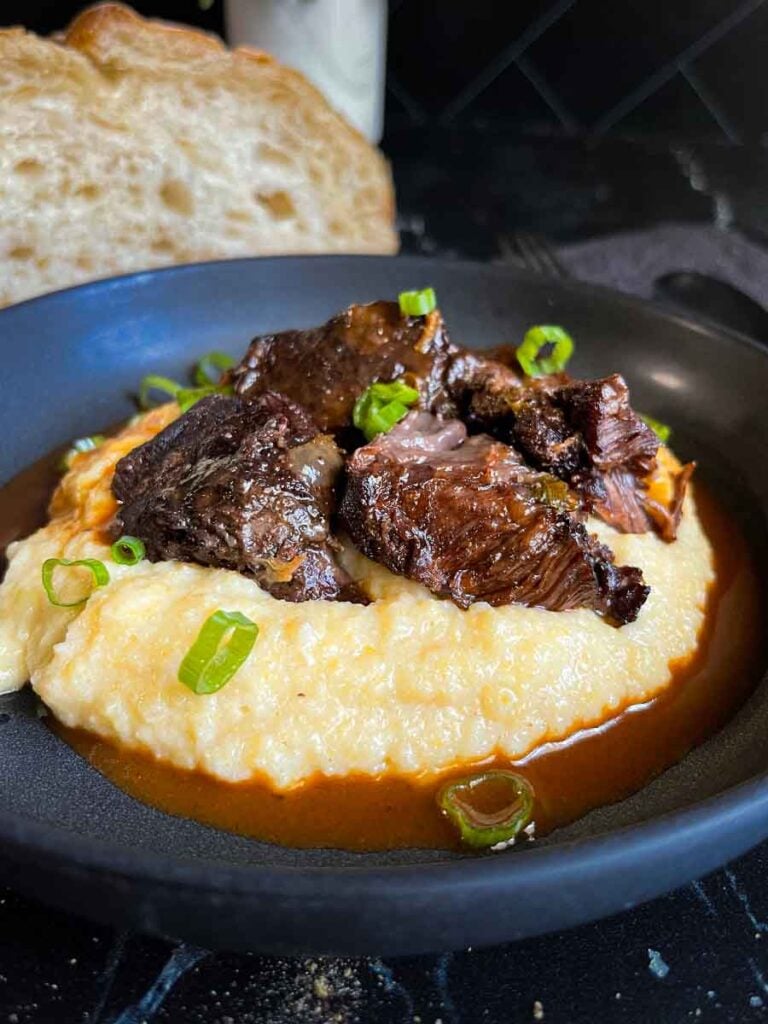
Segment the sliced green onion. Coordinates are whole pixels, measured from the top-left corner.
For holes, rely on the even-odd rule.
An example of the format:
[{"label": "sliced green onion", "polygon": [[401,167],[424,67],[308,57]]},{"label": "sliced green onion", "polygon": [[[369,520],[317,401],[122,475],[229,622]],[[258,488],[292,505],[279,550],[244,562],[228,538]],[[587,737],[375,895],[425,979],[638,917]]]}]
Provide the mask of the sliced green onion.
[{"label": "sliced green onion", "polygon": [[[484,772],[449,782],[438,792],[438,805],[458,831],[462,841],[473,848],[488,848],[500,843],[509,843],[530,821],[533,813],[534,799],[533,789],[526,779],[510,770],[492,769]],[[484,790],[494,796],[494,800],[481,800]],[[484,803],[489,805],[488,810],[483,807]]]},{"label": "sliced green onion", "polygon": [[[521,344],[516,351],[516,357],[525,374],[531,378],[563,371],[567,365],[574,351],[574,342],[570,335],[561,327],[554,325],[535,325],[527,331]],[[550,346],[552,346],[551,353],[540,354]]]},{"label": "sliced green onion", "polygon": [[[249,656],[260,631],[256,624],[238,611],[228,612],[219,609],[210,616],[203,625],[195,641],[185,656],[178,670],[178,679],[196,694],[209,694],[218,691],[229,681]],[[229,632],[229,638],[222,644]]]},{"label": "sliced green onion", "polygon": [[151,392],[156,391],[166,394],[171,398],[176,398],[177,394],[183,389],[183,386],[169,378],[159,375],[151,374],[144,377],[141,382],[139,392],[139,404],[142,409],[148,409],[152,407],[149,398]]},{"label": "sliced green onion", "polygon": [[175,396],[180,408],[181,412],[185,413],[204,397],[217,393],[217,389],[214,385],[196,388],[181,388]]},{"label": "sliced green onion", "polygon": [[437,306],[436,294],[433,288],[429,287],[421,290],[406,291],[399,294],[399,306],[402,314],[406,316],[421,316],[432,312]]},{"label": "sliced green onion", "polygon": [[146,554],[146,549],[144,543],[138,538],[128,535],[123,535],[116,542],[111,545],[111,554],[115,563],[123,565],[132,566],[137,564],[145,558]]},{"label": "sliced green onion", "polygon": [[371,385],[361,395],[356,402],[353,411],[353,423],[365,436],[369,442],[378,434],[387,432],[397,423],[404,418],[408,411],[419,399],[419,392],[402,381],[393,381],[388,383],[378,382]]},{"label": "sliced green onion", "polygon": [[230,386],[207,385],[199,388],[181,388],[176,395],[176,399],[183,414],[190,409],[199,401],[204,398],[214,394],[221,394],[225,395],[233,393],[233,388]]},{"label": "sliced green onion", "polygon": [[657,420],[650,416],[639,413],[639,417],[656,435],[662,444],[667,444],[672,435],[672,431],[671,427]]},{"label": "sliced green onion", "polygon": [[72,444],[71,452],[78,453],[94,450],[104,443],[106,439],[104,435],[97,434],[75,440]]},{"label": "sliced green onion", "polygon": [[539,502],[559,508],[572,510],[580,505],[580,500],[571,490],[566,482],[548,474],[541,474],[541,476],[532,483],[531,489],[534,499]]},{"label": "sliced green onion", "polygon": [[[110,578],[108,570],[104,563],[96,559],[88,559],[72,560],[57,558],[49,558],[42,564],[42,583],[51,604],[60,607],[76,607],[84,604],[88,599],[93,589],[104,586],[108,583]],[[54,571],[60,567],[82,567],[87,569],[91,572],[93,579],[93,586],[91,591],[81,598],[73,601],[64,601],[59,599],[54,591],[53,582]]]},{"label": "sliced green onion", "polygon": [[366,426],[366,435],[369,440],[374,436],[388,431],[405,417],[409,408],[398,401],[392,401],[381,407],[371,410],[368,416]]},{"label": "sliced green onion", "polygon": [[73,441],[72,445],[65,455],[62,460],[62,467],[65,471],[70,468],[74,457],[78,454],[97,449],[106,439],[104,435],[99,434],[77,439]]},{"label": "sliced green onion", "polygon": [[194,371],[194,381],[200,387],[220,385],[222,374],[228,369],[235,365],[235,359],[226,353],[218,351],[212,351],[201,358],[196,365]]}]

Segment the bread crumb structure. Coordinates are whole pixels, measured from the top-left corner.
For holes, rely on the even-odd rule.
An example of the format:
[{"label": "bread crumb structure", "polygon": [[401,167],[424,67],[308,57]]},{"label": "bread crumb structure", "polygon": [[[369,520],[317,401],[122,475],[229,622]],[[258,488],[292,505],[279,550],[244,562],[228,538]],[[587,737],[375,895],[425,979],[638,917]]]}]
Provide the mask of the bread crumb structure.
[{"label": "bread crumb structure", "polygon": [[0,306],[79,282],[152,267],[228,257],[294,253],[389,253],[397,250],[391,177],[384,158],[335,111],[305,78],[258,51],[228,50],[214,36],[143,19],[124,6],[108,4],[83,12],[56,43],[15,28],[0,32]]}]

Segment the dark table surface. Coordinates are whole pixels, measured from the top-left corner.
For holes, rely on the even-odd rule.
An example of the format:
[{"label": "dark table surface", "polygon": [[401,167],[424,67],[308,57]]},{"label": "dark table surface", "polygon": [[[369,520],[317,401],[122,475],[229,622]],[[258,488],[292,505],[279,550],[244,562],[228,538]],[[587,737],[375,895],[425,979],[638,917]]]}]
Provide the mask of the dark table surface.
[{"label": "dark table surface", "polygon": [[[55,912],[0,889],[0,1024],[83,1022],[91,1024],[311,1024],[509,1024],[542,1020],[555,1024],[709,1021],[741,1023],[768,1015],[768,843],[703,881],[606,921],[504,947],[403,960],[291,960],[225,954],[119,932]],[[768,236],[768,151],[745,148],[621,141],[595,143],[551,138],[521,139],[500,128],[478,130],[411,129],[392,132],[384,143],[395,167],[404,251],[495,260],[510,259],[510,237],[518,229],[537,230],[557,241],[572,273],[649,295],[651,275],[664,263],[717,271],[768,302],[768,258],[762,247]]]}]

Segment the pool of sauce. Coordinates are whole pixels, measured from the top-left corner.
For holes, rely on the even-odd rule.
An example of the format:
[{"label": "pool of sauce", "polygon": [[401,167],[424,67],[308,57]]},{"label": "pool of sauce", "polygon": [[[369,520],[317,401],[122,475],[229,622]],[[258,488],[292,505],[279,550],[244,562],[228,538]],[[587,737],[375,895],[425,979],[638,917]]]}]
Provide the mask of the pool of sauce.
[{"label": "pool of sauce", "polygon": [[[715,552],[716,580],[710,591],[698,650],[692,658],[672,666],[672,681],[659,696],[646,703],[629,707],[598,727],[579,730],[565,740],[540,745],[524,759],[514,762],[496,757],[441,773],[438,778],[349,776],[342,779],[315,777],[284,793],[275,792],[266,778],[235,784],[217,781],[203,774],[169,767],[148,755],[123,749],[86,732],[51,723],[57,734],[104,775],[133,797],[166,811],[225,830],[288,846],[378,850],[402,847],[455,848],[458,844],[452,828],[436,809],[436,793],[446,780],[489,767],[512,768],[527,778],[534,788],[536,833],[540,835],[568,823],[596,807],[616,802],[636,791],[724,725],[752,691],[764,666],[763,595],[747,543],[715,500],[699,485],[694,490],[699,514]],[[44,522],[46,502],[57,479],[60,451],[31,467],[0,490],[0,549]]]}]

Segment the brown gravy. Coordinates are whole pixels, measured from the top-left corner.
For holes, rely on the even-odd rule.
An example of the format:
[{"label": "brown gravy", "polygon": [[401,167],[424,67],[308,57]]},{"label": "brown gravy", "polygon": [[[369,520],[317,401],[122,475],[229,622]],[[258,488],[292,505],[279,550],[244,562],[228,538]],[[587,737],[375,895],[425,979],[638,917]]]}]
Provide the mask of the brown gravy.
[{"label": "brown gravy", "polygon": [[[645,704],[630,707],[601,726],[576,732],[566,740],[543,745],[518,763],[492,758],[473,767],[501,766],[514,768],[532,782],[536,795],[535,827],[540,835],[576,819],[593,808],[620,800],[641,787],[730,720],[756,684],[763,661],[761,588],[746,543],[714,500],[700,486],[696,488],[697,508],[715,550],[717,578],[708,599],[707,616],[697,654],[684,664],[673,666],[673,681],[660,696]],[[456,848],[454,831],[436,810],[435,792],[449,778],[467,774],[474,769],[466,764],[435,779],[354,776],[339,780],[317,777],[285,793],[276,793],[265,779],[238,784],[222,783],[204,775],[168,767],[149,756],[121,749],[86,732],[52,724],[55,731],[98,770],[129,794],[162,810],[232,832],[294,847],[334,847],[360,851],[401,847]],[[0,548],[44,522],[45,507],[55,481],[60,452],[32,466],[0,491]]]}]

